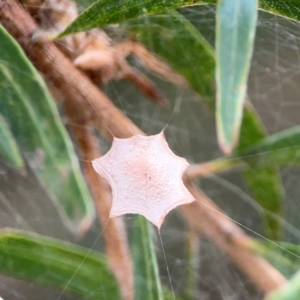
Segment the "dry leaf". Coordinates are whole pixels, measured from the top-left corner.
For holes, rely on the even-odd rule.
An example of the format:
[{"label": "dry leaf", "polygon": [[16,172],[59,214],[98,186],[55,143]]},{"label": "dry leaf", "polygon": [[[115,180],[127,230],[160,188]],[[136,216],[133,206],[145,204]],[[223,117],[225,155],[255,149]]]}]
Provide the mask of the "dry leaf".
[{"label": "dry leaf", "polygon": [[113,201],[110,213],[110,217],[116,217],[128,213],[141,214],[154,224],[160,229],[166,215],[173,209],[179,205],[191,203],[195,200],[183,183],[182,176],[189,165],[186,160],[175,155],[169,147],[165,139],[163,132],[159,134],[151,136],[134,135],[130,138],[124,139],[114,138],[112,146],[108,153],[102,157],[93,161],[93,166],[96,171],[110,183],[113,194]]}]

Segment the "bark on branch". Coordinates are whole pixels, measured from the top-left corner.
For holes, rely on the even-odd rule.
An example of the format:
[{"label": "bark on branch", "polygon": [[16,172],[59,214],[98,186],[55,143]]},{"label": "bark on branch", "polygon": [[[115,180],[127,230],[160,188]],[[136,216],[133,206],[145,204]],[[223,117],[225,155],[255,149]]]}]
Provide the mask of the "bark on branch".
[{"label": "bark on branch", "polygon": [[113,271],[120,285],[123,298],[127,300],[134,299],[133,284],[133,266],[129,249],[126,232],[126,229],[122,218],[114,218],[109,220],[109,213],[111,205],[111,189],[106,181],[95,173],[91,161],[96,157],[102,156],[97,145],[97,140],[87,122],[85,124],[70,126],[75,138],[83,160],[83,166],[85,174],[93,195],[98,212],[103,231],[102,233],[105,241],[105,245],[108,258]]}]

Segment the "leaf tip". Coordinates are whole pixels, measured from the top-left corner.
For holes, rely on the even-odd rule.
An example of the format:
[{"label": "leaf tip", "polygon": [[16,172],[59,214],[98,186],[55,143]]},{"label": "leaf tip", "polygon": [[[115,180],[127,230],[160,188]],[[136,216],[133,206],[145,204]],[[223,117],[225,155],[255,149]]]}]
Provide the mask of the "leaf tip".
[{"label": "leaf tip", "polygon": [[220,147],[222,151],[225,155],[230,155],[232,152],[234,147],[232,146],[234,145],[230,145],[219,143],[220,145]]},{"label": "leaf tip", "polygon": [[228,127],[228,123],[227,125],[217,113],[217,127],[218,143],[222,151],[225,155],[231,155],[234,150],[239,140],[242,115],[238,118],[237,119],[233,125]]}]

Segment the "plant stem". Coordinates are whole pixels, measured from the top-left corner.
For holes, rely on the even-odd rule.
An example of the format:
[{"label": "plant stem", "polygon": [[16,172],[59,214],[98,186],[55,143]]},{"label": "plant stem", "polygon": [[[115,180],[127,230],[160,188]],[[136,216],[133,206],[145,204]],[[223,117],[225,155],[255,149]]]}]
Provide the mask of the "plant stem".
[{"label": "plant stem", "polygon": [[142,131],[133,123],[117,108],[113,105],[110,101],[82,72],[77,69],[69,59],[51,42],[39,43],[33,42],[31,38],[39,29],[37,25],[29,14],[14,0],[0,0],[0,19],[1,23],[12,36],[20,43],[27,55],[35,66],[44,76],[47,82],[60,91],[60,98],[64,98],[64,103],[65,109],[71,111],[71,114],[78,119],[86,119],[94,122],[99,129],[111,140],[112,134],[117,137],[128,137],[135,133],[142,134]]},{"label": "plant stem", "polygon": [[201,177],[208,176],[212,174],[222,172],[233,168],[242,167],[245,165],[240,159],[236,158],[232,159],[233,158],[221,158],[206,163],[200,164],[191,165],[187,170],[185,174],[190,180],[195,179]]},{"label": "plant stem", "polygon": [[88,182],[98,211],[99,217],[102,227],[102,234],[104,238],[107,255],[113,271],[118,281],[122,294],[122,299],[132,300],[134,298],[133,291],[133,263],[130,254],[125,225],[122,218],[113,218],[109,219],[109,213],[111,205],[111,190],[106,180],[96,174],[91,163],[92,160],[101,156],[100,150],[97,145],[97,140],[88,126],[88,122],[81,124],[81,126],[70,126],[73,132],[83,159],[83,166],[86,178]]}]

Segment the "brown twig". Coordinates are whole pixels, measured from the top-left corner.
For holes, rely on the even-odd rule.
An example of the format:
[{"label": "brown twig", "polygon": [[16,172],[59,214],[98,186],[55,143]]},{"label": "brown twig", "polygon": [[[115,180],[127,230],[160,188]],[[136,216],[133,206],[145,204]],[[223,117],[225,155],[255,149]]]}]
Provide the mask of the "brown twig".
[{"label": "brown twig", "polygon": [[[2,0],[2,6],[0,10],[0,19],[7,29],[19,42],[38,70],[44,74],[45,78],[57,87],[60,91],[64,99],[68,99],[66,106],[69,115],[73,116],[74,120],[83,118],[86,119],[92,119],[101,130],[106,133],[107,137],[111,138],[111,133],[115,136],[124,138],[132,135],[133,132],[143,134],[141,130],[139,129],[110,102],[81,72],[77,70],[67,58],[63,56],[59,50],[51,43],[47,43],[39,45],[32,43],[30,38],[37,28],[37,26],[28,14],[19,6],[15,0]],[[216,213],[219,209],[211,200],[199,192],[188,182],[188,187],[198,200],[193,204],[182,207],[182,211],[191,226],[211,239],[219,246],[260,289],[266,292],[277,288],[285,283],[285,278],[267,262],[258,256],[245,249],[244,244],[249,245],[252,239],[245,234],[241,229],[230,220],[220,213]]]},{"label": "brown twig", "polygon": [[109,220],[109,213],[111,205],[111,190],[107,182],[101,177],[96,174],[92,166],[91,161],[92,160],[101,156],[101,155],[96,138],[88,127],[88,122],[84,123],[81,123],[81,126],[76,125],[71,127],[73,133],[80,151],[83,161],[84,172],[91,189],[99,215],[101,224],[103,229],[103,236],[105,241],[105,245],[109,261],[113,271],[119,283],[122,294],[122,299],[133,300],[133,267],[128,244],[126,237],[126,230],[122,218],[113,218]]},{"label": "brown twig", "polygon": [[261,290],[267,293],[280,287],[286,283],[286,278],[277,270],[272,267],[262,258],[248,250],[253,243],[253,239],[245,234],[245,232],[234,223],[225,214],[217,205],[190,182],[186,182],[186,186],[196,199],[196,201],[189,205],[182,206],[181,210],[187,221],[200,233],[204,234],[215,242],[235,263]]},{"label": "brown twig", "polygon": [[60,91],[65,101],[65,108],[74,116],[78,119],[84,118],[93,121],[111,140],[112,131],[115,137],[126,137],[131,136],[133,132],[142,134],[141,130],[134,125],[124,114],[111,103],[108,99],[83,73],[76,69],[71,61],[64,56],[52,42],[38,43],[34,43],[31,39],[32,35],[38,31],[38,26],[23,8],[14,0],[2,0],[0,3],[1,6],[0,13],[1,22],[10,33],[10,34],[16,38],[30,59],[36,67],[45,77],[45,79]]}]

